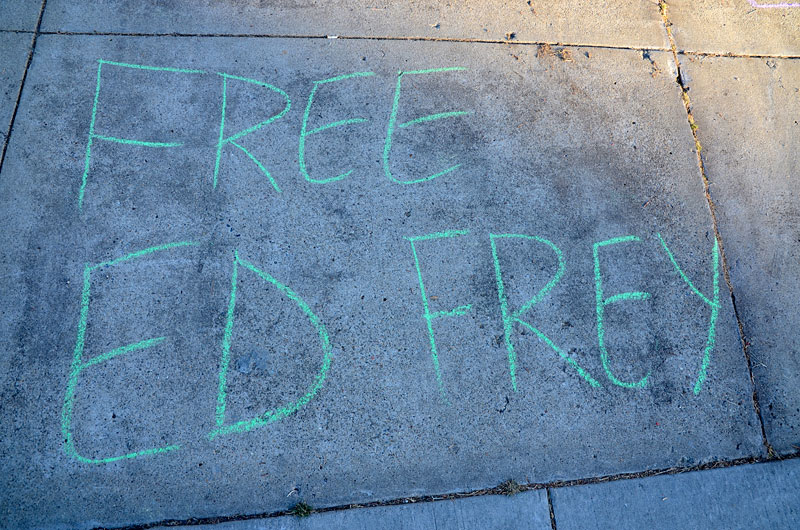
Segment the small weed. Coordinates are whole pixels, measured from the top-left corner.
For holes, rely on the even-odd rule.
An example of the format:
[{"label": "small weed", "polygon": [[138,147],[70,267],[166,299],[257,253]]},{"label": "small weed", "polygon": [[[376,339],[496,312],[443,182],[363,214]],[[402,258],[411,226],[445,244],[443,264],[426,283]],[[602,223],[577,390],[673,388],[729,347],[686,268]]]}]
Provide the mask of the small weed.
[{"label": "small weed", "polygon": [[306,503],[301,501],[294,506],[289,512],[290,514],[301,518],[310,516],[314,511],[313,507]]},{"label": "small weed", "polygon": [[554,55],[550,44],[546,43],[538,46],[536,56],[539,58],[543,58],[548,57]]},{"label": "small weed", "polygon": [[521,492],[522,488],[515,480],[510,479],[500,484],[499,489],[500,493],[510,496]]},{"label": "small weed", "polygon": [[561,60],[566,62],[570,62],[574,60],[570,50],[566,49],[563,49],[559,50],[558,55]]}]

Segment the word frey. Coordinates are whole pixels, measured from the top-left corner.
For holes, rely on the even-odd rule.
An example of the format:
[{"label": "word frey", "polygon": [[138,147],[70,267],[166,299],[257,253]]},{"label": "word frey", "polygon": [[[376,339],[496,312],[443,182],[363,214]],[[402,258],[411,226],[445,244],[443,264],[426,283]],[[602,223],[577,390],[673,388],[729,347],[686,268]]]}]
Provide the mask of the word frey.
[{"label": "word frey", "polygon": [[[538,236],[519,234],[489,234],[498,296],[504,331],[504,340],[508,355],[509,374],[513,391],[517,392],[516,369],[516,354],[512,337],[515,324],[528,329],[572,367],[582,379],[594,387],[602,386],[600,382],[541,331],[522,318],[524,314],[546,297],[562,278],[565,272],[565,262],[562,251],[553,242]],[[550,280],[536,295],[516,310],[511,310],[506,297],[497,243],[509,238],[530,240],[547,247],[557,258],[558,266]],[[650,373],[645,375],[637,381],[622,381],[611,370],[608,350],[605,343],[605,329],[604,318],[605,308],[609,305],[626,301],[644,301],[651,297],[647,292],[630,292],[618,293],[607,297],[604,291],[599,255],[601,249],[607,246],[640,241],[639,237],[633,235],[609,239],[593,244],[597,344],[599,348],[602,365],[606,376],[612,384],[626,388],[642,388],[646,386]],[[702,294],[683,271],[661,235],[657,233],[657,238],[674,268],[692,292],[711,309],[706,342],[700,367],[692,393],[699,394],[706,378],[711,354],[715,345],[716,325],[720,305],[719,296],[719,252],[716,240],[712,251],[713,291],[711,299]],[[416,245],[422,242],[465,235],[468,231],[452,230],[427,235],[407,238],[411,245],[423,304],[423,317],[426,322],[433,365],[442,401],[449,403],[440,368],[433,324],[434,319],[466,315],[472,305],[460,306],[448,311],[430,312]]]}]

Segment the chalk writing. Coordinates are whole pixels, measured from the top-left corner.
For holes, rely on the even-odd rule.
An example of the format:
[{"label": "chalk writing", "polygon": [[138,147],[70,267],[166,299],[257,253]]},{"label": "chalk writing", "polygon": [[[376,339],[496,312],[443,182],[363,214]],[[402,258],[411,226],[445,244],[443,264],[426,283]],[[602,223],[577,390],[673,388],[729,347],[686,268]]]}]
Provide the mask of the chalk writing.
[{"label": "chalk writing", "polygon": [[92,109],[87,145],[85,154],[84,167],[78,198],[78,208],[82,208],[89,172],[92,146],[95,139],[125,144],[156,148],[168,148],[182,146],[181,142],[153,142],[115,137],[96,133],[95,129],[98,101],[101,88],[101,72],[104,64],[113,66],[143,70],[159,71],[190,74],[205,74],[202,70],[181,69],[168,67],[157,67],[117,62],[99,59],[96,78],[96,86]]},{"label": "chalk writing", "polygon": [[[231,288],[221,346],[215,426],[206,436],[210,439],[229,434],[247,432],[287,417],[306,405],[317,395],[325,380],[331,364],[331,345],[326,328],[320,319],[297,293],[266,272],[240,257],[238,251],[233,251]],[[233,341],[237,290],[240,282],[240,267],[277,289],[296,304],[316,329],[322,350],[321,366],[305,393],[297,399],[251,418],[226,425],[227,377]],[[514,323],[531,331],[594,388],[603,385],[541,331],[523,318],[523,314],[529,311],[550,294],[566,273],[566,262],[560,248],[550,241],[539,236],[511,233],[497,234],[490,233],[489,237],[512,388],[517,391],[517,356],[512,336]],[[190,240],[151,247],[92,265],[88,264],[84,267],[80,314],[76,342],[62,410],[62,432],[65,452],[80,462],[98,464],[175,451],[181,446],[174,443],[119,455],[91,458],[81,455],[76,448],[72,429],[75,395],[81,373],[86,369],[126,354],[165,344],[167,337],[157,336],[119,347],[89,359],[84,359],[84,349],[90,305],[91,273],[98,269],[112,267],[156,253],[199,244]],[[510,310],[500,259],[499,241],[510,239],[529,241],[542,245],[554,253],[557,261],[556,269],[552,276],[535,295],[516,310]],[[598,242],[592,245],[593,254],[598,345],[604,371],[613,384],[627,388],[645,388],[650,372],[638,381],[630,382],[621,380],[612,372],[606,343],[604,314],[606,306],[623,301],[644,301],[650,298],[649,293],[634,291],[605,296],[599,252],[601,248],[617,244],[641,242],[639,237],[631,235]],[[464,316],[472,309],[471,303],[448,310],[431,312],[417,246],[422,242],[468,235],[469,230],[448,230],[424,235],[405,238],[410,244],[419,286],[434,372],[440,397],[444,404],[451,405],[443,378],[433,324],[437,318]],[[682,269],[661,234],[657,232],[656,237],[674,269],[692,293],[711,309],[702,360],[693,389],[694,396],[699,394],[706,379],[715,343],[716,325],[720,307],[719,274],[719,246],[715,240],[712,252],[712,296],[708,297],[699,290]]]},{"label": "chalk writing", "polygon": [[711,308],[711,314],[707,334],[707,338],[702,361],[697,380],[693,388],[694,395],[698,395],[707,376],[707,369],[710,362],[710,355],[713,350],[715,343],[715,339],[716,323],[719,311],[720,304],[719,297],[719,256],[718,243],[715,239],[712,257],[713,281],[713,298],[711,301],[697,289],[679,266],[663,238],[660,234],[656,234],[663,248],[667,254],[672,264],[680,276],[693,292],[706,304]]},{"label": "chalk writing", "polygon": [[[231,292],[222,344],[217,405],[215,418],[217,427],[208,434],[209,439],[222,435],[249,431],[281,419],[294,413],[314,398],[321,388],[331,364],[331,344],[325,327],[319,318],[294,291],[254,265],[238,256],[238,252],[234,251],[233,269],[231,280]],[[304,395],[295,401],[268,411],[255,418],[224,425],[226,397],[226,378],[233,332],[236,292],[239,265],[254,273],[260,278],[277,288],[285,296],[297,304],[316,329],[320,339],[323,356],[321,368]],[[87,264],[84,269],[80,313],[76,343],[62,409],[61,430],[64,441],[64,452],[82,463],[101,464],[148,455],[159,454],[179,449],[181,445],[173,444],[102,458],[89,458],[79,454],[76,448],[72,429],[75,395],[80,375],[83,370],[122,355],[152,347],[164,343],[167,337],[156,337],[119,347],[87,360],[83,359],[90,303],[91,273],[97,269],[110,267],[155,253],[188,246],[197,246],[197,242],[185,241],[151,247],[94,265]]]},{"label": "chalk writing", "polygon": [[[516,354],[511,337],[513,330],[513,324],[517,323],[533,332],[565,361],[577,371],[579,375],[593,387],[601,386],[599,382],[595,379],[573,359],[541,331],[521,319],[521,315],[529,310],[543,299],[561,279],[565,271],[565,262],[561,250],[550,241],[540,237],[520,234],[489,234],[496,279],[498,295],[503,322],[505,342],[508,354],[509,369],[512,387],[515,392],[517,391],[516,371]],[[558,261],[557,271],[551,280],[532,298],[519,309],[513,312],[509,312],[498,254],[496,240],[503,238],[516,238],[536,241],[545,244],[556,254]]]},{"label": "chalk writing", "polygon": [[[218,396],[216,414],[217,428],[208,435],[212,439],[219,435],[249,431],[281,419],[294,413],[313,399],[320,389],[325,379],[331,363],[331,347],[327,331],[324,325],[303,299],[292,290],[267,273],[257,268],[251,263],[240,258],[235,250],[231,287],[231,292],[222,344],[222,352],[220,364]],[[296,401],[275,409],[270,410],[253,419],[240,421],[224,426],[226,398],[226,378],[229,361],[234,322],[238,269],[239,264],[273,286],[298,305],[318,332],[323,354],[322,365],[313,382],[304,395]]]},{"label": "chalk writing", "polygon": [[794,2],[796,3],[791,3],[783,2],[775,4],[762,4],[755,1],[757,0],[748,0],[748,1],[752,7],[761,9],[766,8],[791,8],[800,7],[800,3]]},{"label": "chalk writing", "polygon": [[72,427],[75,394],[80,374],[84,369],[109,360],[115,357],[154,346],[163,342],[165,337],[152,338],[117,348],[87,361],[83,360],[85,339],[89,310],[91,272],[100,268],[110,267],[157,252],[165,251],[181,247],[197,245],[195,242],[185,241],[156,246],[125,255],[119,258],[93,265],[86,264],[83,275],[83,286],[81,298],[81,307],[75,348],[62,411],[61,429],[64,440],[64,450],[70,456],[81,462],[98,464],[133,458],[144,455],[165,453],[177,449],[181,446],[173,444],[129,453],[121,455],[95,459],[82,456],[77,452],[73,438]]},{"label": "chalk writing", "polygon": [[[222,80],[222,94],[219,131],[216,148],[213,177],[213,189],[218,186],[223,147],[230,145],[242,151],[266,177],[275,191],[281,193],[281,188],[263,163],[241,144],[241,139],[285,116],[291,110],[291,100],[285,91],[269,83],[225,73],[217,72]],[[285,100],[284,108],[274,115],[234,134],[226,135],[229,80],[235,80],[260,86],[278,94]],[[110,61],[99,59],[98,63],[97,76],[82,177],[78,195],[78,209],[83,206],[91,162],[92,147],[95,139],[124,144],[155,148],[172,148],[184,146],[182,142],[157,142],[115,137],[97,133],[95,129],[100,92],[102,67],[106,65],[142,70],[192,74],[207,74],[201,70],[151,66]],[[463,67],[445,67],[422,70],[399,71],[383,150],[383,167],[385,176],[393,182],[401,184],[416,184],[428,181],[456,170],[462,165],[457,164],[426,177],[401,181],[392,175],[389,162],[393,136],[396,130],[431,121],[468,115],[472,111],[451,111],[427,115],[397,124],[397,117],[403,76],[467,70]],[[306,145],[308,137],[329,129],[367,122],[368,118],[350,118],[326,124],[309,130],[308,125],[311,107],[315,96],[322,85],[351,79],[375,76],[374,72],[357,72],[314,81],[303,115],[298,144],[298,161],[300,172],[307,181],[315,183],[328,183],[343,179],[351,174],[352,170],[333,177],[313,178],[308,171],[306,159]]]},{"label": "chalk writing", "polygon": [[352,170],[346,172],[334,177],[319,179],[315,179],[311,178],[307,171],[305,159],[305,148],[306,138],[311,135],[318,133],[330,128],[366,122],[368,120],[364,118],[356,118],[341,120],[318,127],[310,131],[307,131],[308,119],[314,96],[321,85],[328,83],[336,82],[348,79],[363,77],[374,76],[374,72],[359,72],[355,73],[343,75],[319,81],[315,81],[307,103],[303,117],[299,142],[298,152],[299,162],[301,172],[307,181],[317,183],[324,183],[333,182],[345,178],[351,174]]},{"label": "chalk writing", "polygon": [[[220,349],[216,404],[213,415],[213,427],[204,435],[210,440],[226,435],[248,432],[288,417],[306,405],[318,395],[328,375],[332,360],[332,346],[326,327],[307,303],[293,290],[239,255],[238,250],[233,250],[229,297]],[[237,292],[245,277],[257,278],[296,304],[315,329],[322,355],[319,369],[299,396],[284,398],[285,402],[250,419],[234,421],[227,417],[228,375],[235,335]],[[567,272],[563,251],[553,242],[540,236],[514,233],[488,233],[511,387],[514,392],[518,392],[518,356],[514,338],[515,325],[531,332],[594,389],[603,386],[589,371],[531,322],[534,308],[552,294]],[[92,265],[87,263],[84,267],[77,335],[62,408],[61,429],[66,454],[82,463],[100,464],[177,451],[182,445],[173,443],[122,454],[92,458],[80,454],[76,446],[73,430],[76,394],[82,371],[122,356],[169,344],[167,336],[155,336],[114,348],[89,359],[84,358],[91,294],[91,275],[95,270],[117,266],[148,256],[198,244],[193,241],[180,241],[151,247]],[[209,132],[216,138],[213,176],[213,188],[218,187],[223,148],[230,145],[243,152],[267,178],[276,192],[283,192],[264,164],[242,145],[242,139],[287,115],[291,108],[290,98],[284,90],[268,83],[224,73],[215,73],[221,81],[221,107],[218,136],[216,128]],[[546,282],[532,297],[515,310],[510,306],[500,256],[510,240],[535,245],[555,256],[555,266]],[[645,389],[651,372],[634,381],[621,380],[613,370],[607,343],[606,310],[611,304],[651,300],[650,293],[638,291],[624,292],[606,296],[599,250],[612,245],[641,243],[639,236],[629,235],[593,243],[592,247],[597,345],[603,370],[613,385],[629,389]],[[440,360],[433,324],[437,319],[465,316],[474,308],[471,303],[448,310],[431,311],[429,294],[426,290],[419,253],[419,243],[468,235],[470,230],[447,230],[405,238],[411,247],[438,395],[445,405],[451,405]],[[457,170],[462,164],[456,164],[426,177],[401,179],[391,173],[390,160],[393,138],[397,130],[442,119],[466,116],[472,112],[460,110],[431,114],[397,123],[403,76],[465,71],[463,67],[398,71],[383,149],[382,166],[385,177],[397,184],[421,184]],[[708,297],[698,289],[681,267],[661,234],[657,232],[656,237],[675,271],[688,288],[710,311],[702,357],[692,389],[695,396],[700,393],[707,378],[716,339],[716,326],[721,305],[719,283],[719,245],[715,239],[712,251],[712,294]],[[150,66],[102,60],[98,62],[95,90],[78,205],[82,209],[90,167],[93,141],[102,141],[151,148],[177,148],[184,144],[176,141],[158,142],[112,136],[96,129],[103,66],[194,75],[207,73],[201,70]],[[230,82],[242,82],[264,88],[282,97],[283,105],[279,112],[232,134],[227,130],[229,87]],[[300,173],[306,181],[317,184],[335,182],[351,176],[353,169],[337,175],[311,175],[306,162],[308,137],[331,129],[367,123],[368,117],[352,117],[310,128],[311,108],[320,89],[329,84],[375,76],[375,72],[356,72],[314,81],[303,112],[298,142],[298,163]]]},{"label": "chalk writing", "polygon": [[598,252],[600,248],[605,246],[641,240],[636,236],[619,237],[596,243],[593,246],[596,304],[597,335],[602,364],[607,376],[614,384],[627,388],[640,388],[644,387],[650,374],[649,372],[637,382],[626,382],[617,378],[610,369],[608,354],[605,344],[605,334],[604,317],[605,307],[611,304],[624,301],[648,300],[650,293],[640,292],[628,292],[617,294],[608,298],[604,298],[601,271]]},{"label": "chalk writing", "polygon": [[456,237],[462,235],[468,234],[469,230],[451,230],[424,235],[406,238],[410,243],[417,273],[424,310],[423,317],[426,322],[430,345],[432,361],[441,398],[445,403],[450,404],[442,377],[435,338],[432,323],[435,318],[463,316],[471,309],[471,305],[466,305],[460,306],[449,311],[438,311],[434,313],[430,313],[428,298],[426,294],[422,273],[415,244],[418,242],[444,238]]},{"label": "chalk writing", "polygon": [[[213,188],[217,187],[221,155],[224,145],[229,143],[244,152],[257,166],[263,172],[277,192],[281,191],[277,184],[267,169],[246,149],[236,141],[245,136],[260,129],[269,124],[281,118],[289,111],[291,104],[289,96],[281,89],[270,84],[251,79],[223,73],[218,73],[223,79],[221,114],[220,125],[213,180]],[[281,95],[285,100],[285,106],[279,113],[246,129],[240,131],[226,138],[224,134],[226,114],[228,78],[250,83],[264,87]]]},{"label": "chalk writing", "polygon": [[423,70],[407,71],[399,71],[398,73],[392,108],[389,120],[383,154],[383,166],[385,175],[391,181],[402,184],[415,184],[428,181],[451,172],[459,168],[462,164],[457,164],[432,175],[418,179],[406,180],[400,180],[393,176],[390,167],[389,160],[392,144],[393,134],[397,128],[404,128],[419,123],[470,114],[468,111],[456,111],[434,114],[421,117],[402,123],[396,124],[400,98],[402,79],[404,75],[418,75],[454,71],[462,71],[467,69],[463,67],[447,67]]}]

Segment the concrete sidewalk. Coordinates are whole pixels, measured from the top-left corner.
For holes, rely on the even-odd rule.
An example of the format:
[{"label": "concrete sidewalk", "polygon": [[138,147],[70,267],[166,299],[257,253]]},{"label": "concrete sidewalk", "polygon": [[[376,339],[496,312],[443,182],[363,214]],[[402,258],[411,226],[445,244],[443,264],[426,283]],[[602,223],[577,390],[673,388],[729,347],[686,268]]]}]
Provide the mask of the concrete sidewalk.
[{"label": "concrete sidewalk", "polygon": [[743,529],[762,528],[793,528],[800,517],[800,504],[797,494],[800,483],[800,459],[763,464],[748,464],[727,468],[571,486],[534,490],[512,495],[487,495],[423,503],[330,511],[299,517],[290,515],[178,527],[212,530],[371,528],[417,529],[490,529],[535,528],[547,529],[666,528],[698,529],[707,528]]},{"label": "concrete sidewalk", "polygon": [[[753,1],[592,3],[583,1],[462,3],[337,1],[318,6],[287,2],[205,2],[188,7],[152,1],[16,2],[0,3],[3,157],[0,163],[0,339],[1,467],[0,526],[12,528],[146,527],[218,522],[213,528],[397,527],[412,528],[795,527],[800,520],[797,465],[800,448],[799,198],[796,172],[800,161],[800,6]],[[305,520],[282,515],[301,501],[320,511]],[[526,490],[515,497],[493,495],[509,479]]]}]

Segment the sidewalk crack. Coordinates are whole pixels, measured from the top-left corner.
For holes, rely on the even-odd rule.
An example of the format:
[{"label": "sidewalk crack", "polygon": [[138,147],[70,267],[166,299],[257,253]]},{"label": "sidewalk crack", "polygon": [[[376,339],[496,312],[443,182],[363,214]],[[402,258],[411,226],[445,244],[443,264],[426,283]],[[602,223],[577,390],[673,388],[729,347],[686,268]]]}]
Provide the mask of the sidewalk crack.
[{"label": "sidewalk crack", "polygon": [[[7,147],[10,142],[11,137],[26,80],[29,68],[31,64],[36,44],[37,38],[39,34],[46,3],[47,0],[42,0],[37,20],[36,28],[34,30],[28,55],[14,105],[9,123],[7,132],[4,136],[2,148],[0,152],[0,173],[1,173],[5,158]],[[28,33],[27,31],[23,32],[15,32],[13,33]]]},{"label": "sidewalk crack", "polygon": [[749,350],[750,343],[745,334],[745,330],[736,301],[735,295],[730,275],[730,270],[724,248],[723,240],[719,230],[715,204],[711,196],[708,176],[704,164],[702,152],[702,146],[697,133],[698,128],[693,115],[691,102],[688,88],[682,74],[675,40],[671,29],[672,25],[668,16],[668,6],[665,0],[659,0],[658,6],[670,45],[677,74],[676,81],[681,90],[682,100],[687,114],[687,118],[695,144],[697,163],[702,179],[705,197],[709,208],[713,229],[719,248],[724,279],[729,291],[734,313],[737,323],[742,350],[746,361],[752,392],[752,401],[759,423],[763,445],[769,458],[775,458],[777,454],[767,438],[763,417],[761,411],[757,389],[753,371],[753,365]]}]

